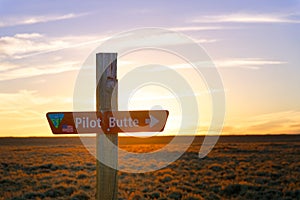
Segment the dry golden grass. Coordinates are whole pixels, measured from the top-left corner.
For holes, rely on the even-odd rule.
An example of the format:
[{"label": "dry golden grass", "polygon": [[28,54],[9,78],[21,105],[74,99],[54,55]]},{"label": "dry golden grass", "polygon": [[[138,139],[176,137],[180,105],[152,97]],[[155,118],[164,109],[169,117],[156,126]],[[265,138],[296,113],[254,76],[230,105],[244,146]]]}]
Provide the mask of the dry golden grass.
[{"label": "dry golden grass", "polygon": [[[240,143],[220,142],[205,159],[198,159],[198,153],[201,143],[195,143],[179,160],[160,170],[146,173],[134,174],[119,172],[119,199],[187,199],[191,200],[202,199],[300,199],[300,142],[262,142]],[[42,142],[35,142],[28,139],[24,142],[20,139],[13,142],[7,142],[3,138],[0,142],[0,199],[22,200],[27,199],[68,199],[73,200],[94,199],[96,182],[95,173],[95,159],[77,140],[71,139],[53,139],[57,142],[47,141],[51,139],[40,139]],[[142,144],[120,144],[123,149],[134,152],[147,152],[160,149],[164,144]],[[142,164],[146,166],[147,162]]]}]

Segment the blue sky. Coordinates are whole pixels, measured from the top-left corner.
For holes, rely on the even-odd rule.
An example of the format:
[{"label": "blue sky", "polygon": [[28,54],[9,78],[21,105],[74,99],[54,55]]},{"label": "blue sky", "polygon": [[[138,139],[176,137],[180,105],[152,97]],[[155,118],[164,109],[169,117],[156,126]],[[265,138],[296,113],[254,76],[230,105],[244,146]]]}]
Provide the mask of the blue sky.
[{"label": "blue sky", "polygon": [[[0,128],[0,136],[18,136],[19,131],[23,130],[28,135],[50,135],[44,116],[46,111],[52,109],[72,109],[72,98],[76,77],[81,64],[93,49],[102,41],[109,36],[132,29],[146,27],[159,27],[181,32],[194,40],[204,47],[215,63],[222,77],[226,91],[227,105],[227,116],[224,127],[224,133],[233,134],[250,133],[300,133],[300,107],[299,78],[300,70],[299,66],[300,38],[300,0],[272,0],[238,1],[234,0],[192,1],[83,1],[76,0],[68,1],[0,0],[0,95],[2,99],[0,106],[0,122],[5,125]],[[15,123],[20,125],[11,127]]]}]

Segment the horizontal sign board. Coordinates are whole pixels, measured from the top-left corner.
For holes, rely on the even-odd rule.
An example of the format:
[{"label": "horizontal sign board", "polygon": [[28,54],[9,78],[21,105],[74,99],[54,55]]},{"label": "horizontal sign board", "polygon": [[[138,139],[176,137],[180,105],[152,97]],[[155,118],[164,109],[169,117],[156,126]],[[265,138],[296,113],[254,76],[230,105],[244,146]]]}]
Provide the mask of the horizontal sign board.
[{"label": "horizontal sign board", "polygon": [[151,110],[149,111],[117,111],[95,112],[50,112],[46,114],[48,122],[49,122],[51,129],[54,134],[67,134],[90,133],[99,133],[101,132],[106,133],[131,132],[160,132],[164,129],[169,113],[167,110]]}]

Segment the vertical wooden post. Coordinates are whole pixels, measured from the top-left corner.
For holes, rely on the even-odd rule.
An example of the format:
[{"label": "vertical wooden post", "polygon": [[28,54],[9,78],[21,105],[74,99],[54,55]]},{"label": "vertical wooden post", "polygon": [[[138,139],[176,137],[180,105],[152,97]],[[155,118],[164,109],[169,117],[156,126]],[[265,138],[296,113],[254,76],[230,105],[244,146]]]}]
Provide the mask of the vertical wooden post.
[{"label": "vertical wooden post", "polygon": [[[103,134],[105,133],[97,133],[96,140],[97,161],[96,166],[96,200],[117,200],[118,186],[117,168],[118,164],[118,133]],[[97,111],[107,111],[111,110],[115,111],[118,110],[117,83],[117,53],[98,53],[96,56],[96,79],[97,81],[96,98]],[[110,168],[98,160],[101,160],[109,164],[115,168]]]}]

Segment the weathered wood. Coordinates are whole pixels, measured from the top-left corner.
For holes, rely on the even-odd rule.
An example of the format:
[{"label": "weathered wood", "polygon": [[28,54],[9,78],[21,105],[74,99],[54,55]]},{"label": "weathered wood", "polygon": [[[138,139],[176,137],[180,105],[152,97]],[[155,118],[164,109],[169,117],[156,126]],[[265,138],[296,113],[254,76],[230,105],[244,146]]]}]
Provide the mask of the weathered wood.
[{"label": "weathered wood", "polygon": [[[96,142],[97,159],[96,168],[97,177],[96,179],[97,183],[96,188],[96,200],[116,200],[118,191],[118,178],[117,174],[118,158],[118,134],[116,133],[111,134],[97,133]],[[97,81],[96,100],[97,111],[107,111],[111,110],[114,111],[118,110],[117,81],[117,53],[98,53],[96,56],[96,79]],[[104,161],[114,168],[112,168],[107,166],[98,160]]]}]

